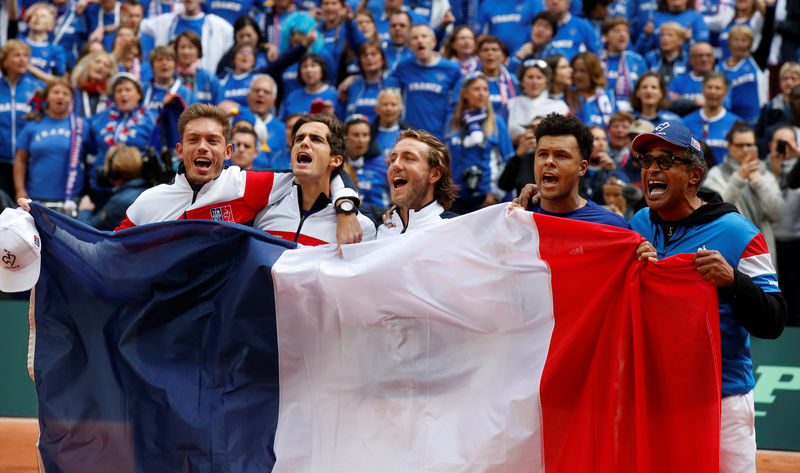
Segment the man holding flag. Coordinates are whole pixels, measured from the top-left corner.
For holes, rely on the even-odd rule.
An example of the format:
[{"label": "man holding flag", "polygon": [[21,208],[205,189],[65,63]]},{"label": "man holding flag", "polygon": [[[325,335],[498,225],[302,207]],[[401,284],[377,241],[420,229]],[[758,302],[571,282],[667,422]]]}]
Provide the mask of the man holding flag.
[{"label": "man holding flag", "polygon": [[642,189],[648,206],[637,213],[631,221],[631,228],[653,243],[660,258],[682,253],[693,253],[697,271],[718,288],[722,357],[722,417],[720,455],[720,472],[755,472],[756,447],[752,390],[755,384],[749,348],[750,334],[762,338],[776,338],[782,333],[787,317],[786,304],[778,288],[777,276],[763,236],[753,224],[737,212],[736,207],[723,201],[719,195],[711,191],[699,189],[707,170],[699,143],[681,123],[668,121],[660,124],[651,132],[637,136],[632,144],[634,164],[641,168]]}]

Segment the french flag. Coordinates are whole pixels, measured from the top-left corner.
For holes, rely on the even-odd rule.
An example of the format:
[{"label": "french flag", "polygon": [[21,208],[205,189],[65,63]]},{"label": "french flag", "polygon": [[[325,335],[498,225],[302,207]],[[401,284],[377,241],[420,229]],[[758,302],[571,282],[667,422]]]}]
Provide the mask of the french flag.
[{"label": "french flag", "polygon": [[34,204],[32,211],[42,238],[42,274],[35,289],[33,369],[39,401],[40,453],[45,472],[58,472],[513,472],[718,472],[719,453],[720,358],[716,290],[697,274],[687,254],[644,265],[633,254],[641,237],[627,230],[492,207],[451,220],[427,231],[344,247],[341,258],[331,246],[292,249],[293,244],[240,225],[207,221],[179,221],[143,226],[111,234],[99,232]]}]

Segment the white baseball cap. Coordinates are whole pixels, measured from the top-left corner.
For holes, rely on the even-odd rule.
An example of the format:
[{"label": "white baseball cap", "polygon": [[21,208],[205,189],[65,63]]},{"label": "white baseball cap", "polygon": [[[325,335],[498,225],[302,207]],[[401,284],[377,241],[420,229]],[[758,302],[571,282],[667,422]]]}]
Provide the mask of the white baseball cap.
[{"label": "white baseball cap", "polygon": [[31,289],[36,283],[40,273],[40,263],[41,241],[33,218],[30,213],[20,209],[6,208],[0,215],[0,289],[4,292],[19,292]]}]

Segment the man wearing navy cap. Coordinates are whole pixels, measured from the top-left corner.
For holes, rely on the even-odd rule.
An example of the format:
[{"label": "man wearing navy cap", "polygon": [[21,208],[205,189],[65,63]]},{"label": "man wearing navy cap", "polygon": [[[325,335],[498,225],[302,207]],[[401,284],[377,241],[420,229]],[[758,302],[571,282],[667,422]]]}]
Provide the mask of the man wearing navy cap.
[{"label": "man wearing navy cap", "polygon": [[649,208],[640,210],[630,222],[632,228],[653,244],[659,259],[679,253],[694,253],[697,270],[718,288],[721,341],[722,385],[720,472],[755,472],[756,449],[752,390],[755,384],[749,350],[750,334],[762,338],[776,338],[782,333],[787,316],[786,304],[778,288],[777,277],[763,236],[753,224],[738,213],[734,205],[723,202],[719,194],[699,188],[707,171],[699,143],[686,127],[676,122],[667,121],[660,124],[650,133],[639,134],[633,141],[634,163],[640,167],[643,193]]}]

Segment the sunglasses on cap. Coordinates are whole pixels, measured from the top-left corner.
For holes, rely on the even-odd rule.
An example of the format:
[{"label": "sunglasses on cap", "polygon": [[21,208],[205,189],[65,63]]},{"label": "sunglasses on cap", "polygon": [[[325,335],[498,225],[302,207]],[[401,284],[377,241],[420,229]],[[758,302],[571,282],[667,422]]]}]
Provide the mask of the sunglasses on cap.
[{"label": "sunglasses on cap", "polygon": [[480,78],[481,78],[488,81],[488,80],[484,74],[480,71],[474,71],[464,77],[462,84],[462,88],[465,88],[469,82],[475,79]]},{"label": "sunglasses on cap", "polygon": [[546,62],[540,59],[529,59],[524,61],[522,64],[525,67],[537,67],[541,69],[546,69],[548,66]]},{"label": "sunglasses on cap", "polygon": [[670,169],[674,164],[675,161],[683,162],[687,164],[691,163],[691,160],[681,158],[671,154],[667,154],[656,156],[652,156],[654,155],[646,153],[644,154],[639,154],[632,157],[632,162],[635,167],[645,169],[649,169],[654,161],[656,162],[659,168],[663,171]]}]

